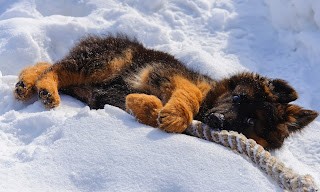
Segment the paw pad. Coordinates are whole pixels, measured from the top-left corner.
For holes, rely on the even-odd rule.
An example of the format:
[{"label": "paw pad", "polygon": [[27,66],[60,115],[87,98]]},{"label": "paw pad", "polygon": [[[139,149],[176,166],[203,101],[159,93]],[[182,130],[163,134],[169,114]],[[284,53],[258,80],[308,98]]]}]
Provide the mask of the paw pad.
[{"label": "paw pad", "polygon": [[54,98],[53,94],[49,92],[49,91],[45,89],[41,89],[40,91],[39,89],[38,96],[39,98],[42,102],[47,108],[53,108],[57,106],[58,106],[59,102],[60,101],[58,101]]}]

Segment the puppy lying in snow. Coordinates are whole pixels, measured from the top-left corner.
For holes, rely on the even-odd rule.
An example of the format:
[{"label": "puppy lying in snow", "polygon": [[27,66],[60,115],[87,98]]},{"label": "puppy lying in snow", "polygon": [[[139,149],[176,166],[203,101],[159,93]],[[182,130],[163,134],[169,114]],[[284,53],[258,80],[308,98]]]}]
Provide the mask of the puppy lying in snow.
[{"label": "puppy lying in snow", "polygon": [[105,104],[117,106],[131,113],[142,123],[171,132],[183,132],[194,118],[213,127],[228,130],[233,130],[243,134],[247,137],[253,139],[259,144],[268,149],[280,148],[285,138],[294,132],[301,130],[318,116],[317,111],[305,110],[298,106],[289,103],[297,99],[298,95],[295,90],[284,81],[279,79],[271,79],[250,73],[242,73],[220,81],[215,80],[207,76],[188,69],[179,61],[169,54],[163,52],[145,48],[142,44],[123,35],[105,37],[91,36],[83,40],[71,50],[67,56],[54,64],[40,63],[30,67],[26,67],[20,74],[15,90],[15,98],[22,101],[27,99],[33,94],[38,94],[39,98],[47,108],[57,107],[60,103],[59,91],[77,98],[86,103],[93,109],[103,108]]}]

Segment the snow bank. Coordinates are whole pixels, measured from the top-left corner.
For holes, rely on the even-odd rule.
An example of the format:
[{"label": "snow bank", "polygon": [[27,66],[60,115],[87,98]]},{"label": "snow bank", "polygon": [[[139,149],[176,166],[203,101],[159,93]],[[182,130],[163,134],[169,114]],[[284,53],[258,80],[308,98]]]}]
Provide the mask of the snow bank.
[{"label": "snow bank", "polygon": [[298,0],[265,0],[265,2],[269,8],[271,16],[271,20],[274,26],[279,32],[279,36],[281,40],[285,43],[294,51],[298,52],[298,54],[306,55],[308,58],[310,63],[314,65],[319,65],[320,55],[320,2],[317,0],[304,0],[306,1]]},{"label": "snow bank", "polygon": [[[0,181],[0,188],[5,191],[260,191],[281,191],[276,183],[245,158],[218,145],[185,135],[169,134],[136,122],[133,117],[114,107],[108,106],[101,110],[90,110],[83,103],[63,94],[61,104],[57,109],[47,110],[35,97],[26,102],[21,102],[14,100],[12,91],[19,71],[26,66],[41,61],[54,62],[62,58],[80,38],[89,34],[102,34],[122,32],[135,37],[148,47],[168,52],[174,55],[189,67],[219,79],[241,71],[248,70],[272,77],[287,79],[298,91],[301,97],[296,103],[308,108],[320,110],[320,85],[311,82],[318,82],[319,78],[320,66],[315,64],[320,61],[317,47],[318,14],[315,1],[292,1],[250,0],[245,2],[228,0],[175,0],[171,1],[113,0],[104,1],[98,0],[64,1],[16,0],[8,1],[0,0]],[[320,154],[319,150],[320,122],[315,122],[303,132],[287,139],[283,148],[273,153],[289,167],[301,174],[311,173],[320,186]],[[289,1],[299,8],[286,9],[285,17],[280,17],[280,6],[285,6]],[[312,9],[316,10],[312,18]]]},{"label": "snow bank", "polygon": [[218,145],[185,135],[171,134],[140,124],[131,116],[118,108],[107,106],[102,110],[91,110],[80,102],[68,96],[62,96],[61,106],[54,110],[46,110],[39,101],[26,104],[13,100],[12,87],[15,82],[15,77],[11,76],[0,77],[1,89],[0,96],[6,98],[1,102],[0,133],[0,165],[1,189],[7,191],[69,191],[210,191],[216,189],[220,191],[251,191],[260,190],[275,191],[279,190],[276,184],[247,159]]}]

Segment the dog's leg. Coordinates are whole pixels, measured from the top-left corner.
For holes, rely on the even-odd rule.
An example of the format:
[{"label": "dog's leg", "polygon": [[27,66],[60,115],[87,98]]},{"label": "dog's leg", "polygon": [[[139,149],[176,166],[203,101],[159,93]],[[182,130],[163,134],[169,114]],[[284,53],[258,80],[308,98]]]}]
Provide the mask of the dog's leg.
[{"label": "dog's leg", "polygon": [[159,113],[163,106],[162,103],[158,97],[152,95],[140,94],[129,94],[126,98],[126,111],[131,114],[134,115],[139,122],[153,127],[158,127],[158,119]]},{"label": "dog's leg", "polygon": [[198,113],[203,98],[202,93],[198,87],[194,84],[188,80],[179,76],[173,77],[174,88],[170,98],[163,108],[160,112],[159,117],[159,121],[160,125],[159,128],[165,130],[169,132],[176,132],[180,133],[183,132],[192,121],[194,116]]},{"label": "dog's leg", "polygon": [[35,88],[34,88],[36,80],[40,74],[47,70],[51,65],[52,64],[46,63],[38,63],[34,66],[29,66],[22,70],[20,74],[19,73],[18,81],[16,84],[16,86],[14,92],[15,98],[19,100],[24,101],[29,98],[30,98],[31,95],[35,93]]},{"label": "dog's leg", "polygon": [[[59,89],[64,88],[75,85],[87,84],[105,83],[111,80],[119,75],[127,67],[131,65],[132,53],[132,49],[125,50],[120,54],[114,55],[112,59],[99,61],[101,63],[95,64],[92,60],[96,59],[78,60],[79,63],[75,60],[67,58],[53,65],[46,72],[41,74],[37,80],[35,86],[38,93],[39,97],[43,103],[47,108],[54,108],[60,104],[60,98],[58,92]],[[71,52],[71,54],[76,54],[76,56],[83,54],[80,49],[79,53],[75,53]]]},{"label": "dog's leg", "polygon": [[204,80],[194,78],[194,80],[190,74],[183,73],[183,68],[180,70],[168,67],[158,66],[148,66],[140,71],[131,82],[133,88],[140,91],[157,96],[164,105],[164,106],[159,113],[159,128],[171,132],[183,132],[191,122],[196,114],[198,113],[204,97],[207,95],[211,88],[211,84]]},{"label": "dog's leg", "polygon": [[47,108],[52,108],[57,107],[60,103],[60,98],[58,92],[58,90],[64,86],[69,84],[71,85],[73,80],[81,77],[76,77],[76,75],[74,75],[65,70],[64,71],[64,67],[58,64],[54,64],[51,68],[44,73],[40,75],[36,82],[35,87],[38,92],[38,97]]},{"label": "dog's leg", "polygon": [[193,116],[198,112],[199,108],[199,103],[202,98],[201,94],[197,87],[188,81],[189,80],[182,79],[177,80],[185,85],[185,86],[177,88],[173,93],[170,99],[167,104],[163,107],[162,103],[158,97],[152,95],[140,94],[129,94],[126,98],[126,111],[130,113],[136,117],[138,121],[144,124],[149,125],[153,127],[158,127],[169,132],[183,132],[193,119]]}]

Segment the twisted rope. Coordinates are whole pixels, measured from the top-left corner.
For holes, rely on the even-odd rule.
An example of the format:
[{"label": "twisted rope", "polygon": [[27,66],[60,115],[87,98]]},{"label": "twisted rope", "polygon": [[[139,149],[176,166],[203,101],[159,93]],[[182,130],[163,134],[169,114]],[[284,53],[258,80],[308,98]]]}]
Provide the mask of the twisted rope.
[{"label": "twisted rope", "polygon": [[186,134],[214,142],[229,148],[247,156],[261,169],[275,180],[276,180],[279,185],[282,189],[293,191],[310,192],[315,192],[320,190],[316,185],[311,175],[300,175],[292,171],[292,169],[287,168],[282,162],[278,162],[277,158],[273,156],[260,145],[256,143],[253,139],[248,139],[243,135],[233,131],[219,130],[215,130],[206,125],[201,122],[193,120],[192,124],[183,132]]}]

